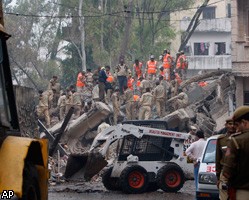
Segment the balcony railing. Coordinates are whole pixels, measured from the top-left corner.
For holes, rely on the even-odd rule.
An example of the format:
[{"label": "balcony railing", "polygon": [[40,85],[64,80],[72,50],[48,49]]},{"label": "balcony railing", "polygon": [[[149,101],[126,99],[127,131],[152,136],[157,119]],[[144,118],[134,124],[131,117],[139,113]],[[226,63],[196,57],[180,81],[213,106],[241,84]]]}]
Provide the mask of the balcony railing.
[{"label": "balcony railing", "polygon": [[[231,32],[231,18],[218,18],[216,19],[201,19],[200,22],[199,26],[197,27],[195,31],[198,32]],[[182,20],[180,24],[180,27],[181,31],[185,31],[188,27],[190,22],[190,20]]]},{"label": "balcony railing", "polygon": [[189,65],[189,69],[207,70],[212,69],[231,69],[232,67],[231,59],[231,55],[220,55],[216,56],[188,56]]}]

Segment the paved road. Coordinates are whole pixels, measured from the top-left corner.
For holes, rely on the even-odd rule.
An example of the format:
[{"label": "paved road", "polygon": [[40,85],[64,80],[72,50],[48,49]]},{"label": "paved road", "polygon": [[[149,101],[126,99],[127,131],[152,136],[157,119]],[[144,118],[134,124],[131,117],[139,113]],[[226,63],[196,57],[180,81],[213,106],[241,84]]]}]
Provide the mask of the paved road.
[{"label": "paved road", "polygon": [[195,194],[194,185],[194,181],[187,181],[182,189],[177,193],[166,193],[161,190],[155,192],[140,194],[124,194],[120,191],[110,192],[105,189],[101,183],[96,183],[92,182],[88,183],[83,182],[79,183],[70,183],[62,184],[54,186],[50,186],[49,191],[49,200],[76,200],[80,199],[89,200],[127,200],[125,199],[134,200],[166,200],[164,199],[171,200],[190,200],[194,199],[194,192]]}]

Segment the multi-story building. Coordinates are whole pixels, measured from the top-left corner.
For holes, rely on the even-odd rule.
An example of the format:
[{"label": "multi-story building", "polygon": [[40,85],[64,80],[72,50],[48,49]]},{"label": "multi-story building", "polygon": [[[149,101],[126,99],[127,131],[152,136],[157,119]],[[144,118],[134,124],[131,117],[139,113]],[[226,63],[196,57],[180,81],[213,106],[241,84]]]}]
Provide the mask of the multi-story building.
[{"label": "multi-story building", "polygon": [[[222,69],[231,69],[231,4],[230,0],[216,1],[218,0],[210,0],[207,7],[204,8],[202,13],[200,17],[200,23],[190,38],[185,48],[185,53],[188,57],[189,63],[189,69],[196,72],[202,70],[214,70],[219,68]],[[177,33],[176,39],[171,43],[171,51],[173,55],[177,52],[180,46],[182,33],[184,33],[188,27],[190,23],[191,19],[194,15],[198,7],[200,7],[205,0],[198,0],[192,7],[184,11],[176,12],[172,13],[171,16],[172,23],[174,22],[174,27]]]},{"label": "multi-story building", "polygon": [[236,83],[236,107],[243,105],[249,105],[249,0],[231,0],[232,14],[232,69],[233,74],[234,72]]}]

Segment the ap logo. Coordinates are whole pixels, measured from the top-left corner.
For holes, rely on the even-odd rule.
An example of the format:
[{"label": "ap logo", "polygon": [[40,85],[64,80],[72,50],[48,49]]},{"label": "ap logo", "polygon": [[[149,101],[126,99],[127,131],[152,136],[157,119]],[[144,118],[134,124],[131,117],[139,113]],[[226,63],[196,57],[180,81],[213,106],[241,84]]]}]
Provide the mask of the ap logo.
[{"label": "ap logo", "polygon": [[14,191],[10,190],[3,190],[3,191],[0,195],[0,199],[11,199],[14,195]]}]

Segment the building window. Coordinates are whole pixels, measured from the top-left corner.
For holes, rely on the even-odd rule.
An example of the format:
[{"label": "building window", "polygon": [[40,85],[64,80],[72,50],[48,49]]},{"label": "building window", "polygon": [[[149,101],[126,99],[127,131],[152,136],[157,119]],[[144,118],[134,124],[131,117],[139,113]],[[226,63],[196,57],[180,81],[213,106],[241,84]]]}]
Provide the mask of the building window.
[{"label": "building window", "polygon": [[194,55],[209,55],[209,45],[210,47],[209,43],[194,43]]},{"label": "building window", "polygon": [[203,19],[215,19],[216,17],[215,12],[215,8],[217,7],[205,7],[202,12],[203,12]]},{"label": "building window", "polygon": [[224,42],[220,42],[222,43],[215,43],[215,55],[222,55],[226,54],[226,43]]},{"label": "building window", "polygon": [[249,106],[249,91],[244,91],[244,105],[245,105]]},{"label": "building window", "polygon": [[228,3],[227,6],[227,17],[230,18],[231,18],[231,3]]}]

